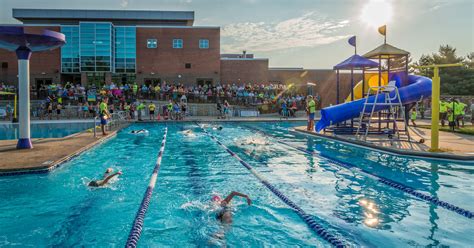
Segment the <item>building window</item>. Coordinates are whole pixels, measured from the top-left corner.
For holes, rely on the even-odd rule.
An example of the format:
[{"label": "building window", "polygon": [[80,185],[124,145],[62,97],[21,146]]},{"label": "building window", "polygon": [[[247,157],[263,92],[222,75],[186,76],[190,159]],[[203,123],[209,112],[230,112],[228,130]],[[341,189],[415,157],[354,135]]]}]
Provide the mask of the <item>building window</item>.
[{"label": "building window", "polygon": [[185,63],[185,68],[187,69],[191,69],[191,63]]},{"label": "building window", "polygon": [[207,39],[200,39],[199,42],[199,48],[202,49],[208,49],[209,47],[209,40]]},{"label": "building window", "polygon": [[147,48],[157,48],[157,39],[148,39],[147,42]]},{"label": "building window", "polygon": [[173,39],[173,48],[183,48],[183,40],[181,39]]},{"label": "building window", "polygon": [[3,69],[7,69],[8,67],[8,62],[2,62],[1,65],[2,70]]}]

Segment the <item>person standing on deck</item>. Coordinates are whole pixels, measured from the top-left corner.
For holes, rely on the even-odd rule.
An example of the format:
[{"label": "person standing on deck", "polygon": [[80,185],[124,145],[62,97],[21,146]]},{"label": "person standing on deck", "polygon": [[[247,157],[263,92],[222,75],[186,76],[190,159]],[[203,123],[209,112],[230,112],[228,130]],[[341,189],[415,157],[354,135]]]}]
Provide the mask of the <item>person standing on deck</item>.
[{"label": "person standing on deck", "polygon": [[447,116],[448,104],[447,102],[440,100],[439,105],[439,118],[443,127],[445,126],[445,121],[447,120]]},{"label": "person standing on deck", "polygon": [[138,121],[143,121],[142,116],[142,112],[145,108],[145,106],[142,101],[141,103],[139,103],[137,107]]},{"label": "person standing on deck", "polygon": [[416,107],[412,109],[410,119],[412,123],[413,126],[416,127],[416,123],[415,122],[417,118],[417,112]]},{"label": "person standing on deck", "polygon": [[101,126],[102,133],[104,136],[108,134],[105,131],[105,126],[107,123],[107,119],[110,118],[110,115],[108,111],[108,107],[107,102],[108,102],[108,98],[104,97],[102,100],[102,101],[99,106],[99,114]]},{"label": "person standing on deck", "polygon": [[474,125],[474,100],[471,100],[470,110],[471,114],[471,124]]},{"label": "person standing on deck", "polygon": [[307,131],[314,131],[314,121],[316,109],[316,105],[312,95],[308,95],[307,100],[307,105],[306,107],[308,115],[308,120]]},{"label": "person standing on deck", "polygon": [[[459,115],[457,115],[457,119],[456,120],[458,128],[460,127],[460,126],[464,127],[464,120],[465,110],[467,106],[467,105],[462,102],[458,99],[457,102],[458,102],[456,108],[457,106],[457,111]],[[461,122],[461,125],[460,124]]]},{"label": "person standing on deck", "polygon": [[155,111],[156,107],[154,103],[150,101],[149,106],[148,104],[149,114],[149,118],[150,120],[154,120],[155,115]]}]

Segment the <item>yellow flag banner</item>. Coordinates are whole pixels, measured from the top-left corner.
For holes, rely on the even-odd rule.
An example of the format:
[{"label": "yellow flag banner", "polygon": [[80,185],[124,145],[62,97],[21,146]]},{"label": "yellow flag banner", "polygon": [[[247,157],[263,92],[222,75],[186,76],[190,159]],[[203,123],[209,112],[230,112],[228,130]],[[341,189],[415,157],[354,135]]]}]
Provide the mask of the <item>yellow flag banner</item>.
[{"label": "yellow flag banner", "polygon": [[378,31],[380,34],[385,36],[386,34],[386,25],[384,25],[380,27],[379,26]]}]

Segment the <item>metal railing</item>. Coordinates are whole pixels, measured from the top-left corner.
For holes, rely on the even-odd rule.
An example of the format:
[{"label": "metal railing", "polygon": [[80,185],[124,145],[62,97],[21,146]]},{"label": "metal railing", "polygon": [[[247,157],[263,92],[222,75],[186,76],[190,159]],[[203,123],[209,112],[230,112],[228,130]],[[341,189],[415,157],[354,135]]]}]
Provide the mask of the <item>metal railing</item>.
[{"label": "metal railing", "polygon": [[[126,117],[126,112],[124,111],[119,111],[115,113],[113,113],[111,114],[106,126],[105,125],[105,129],[110,132],[113,128],[117,128],[123,124],[123,123],[127,122]],[[99,120],[99,116],[95,116],[94,119],[94,125],[93,129],[94,137],[97,137],[97,130],[96,132],[97,126],[97,121]]]}]

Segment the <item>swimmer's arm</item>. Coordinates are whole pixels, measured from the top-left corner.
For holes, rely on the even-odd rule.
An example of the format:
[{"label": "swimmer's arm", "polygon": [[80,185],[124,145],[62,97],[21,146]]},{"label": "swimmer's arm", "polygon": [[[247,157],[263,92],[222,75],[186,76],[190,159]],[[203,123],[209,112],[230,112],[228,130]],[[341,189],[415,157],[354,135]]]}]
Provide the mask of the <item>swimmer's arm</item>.
[{"label": "swimmer's arm", "polygon": [[99,186],[102,186],[108,183],[108,181],[109,181],[114,177],[123,173],[119,171],[119,172],[113,174],[108,176],[99,183]]},{"label": "swimmer's arm", "polygon": [[251,200],[248,195],[240,193],[240,192],[233,191],[222,201],[226,204],[230,203],[230,202],[233,198],[235,196],[239,196],[247,199],[248,206],[249,205],[251,205]]}]

